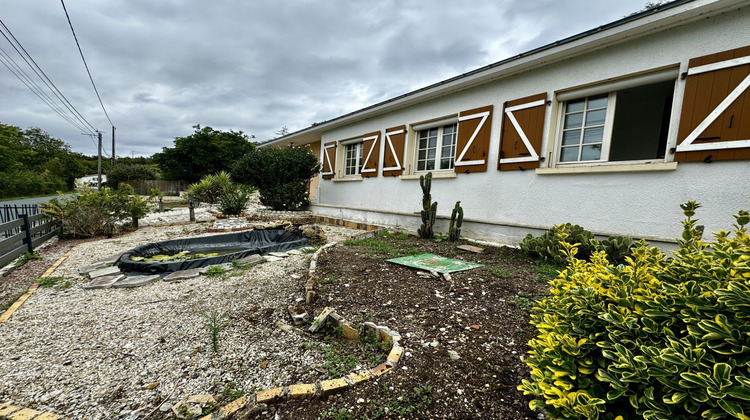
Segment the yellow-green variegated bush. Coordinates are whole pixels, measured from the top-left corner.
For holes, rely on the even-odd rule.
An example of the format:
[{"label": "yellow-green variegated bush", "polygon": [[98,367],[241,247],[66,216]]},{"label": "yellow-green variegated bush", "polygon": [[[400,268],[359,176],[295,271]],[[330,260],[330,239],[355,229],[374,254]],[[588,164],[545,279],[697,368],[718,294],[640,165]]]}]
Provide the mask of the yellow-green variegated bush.
[{"label": "yellow-green variegated bush", "polygon": [[720,231],[710,245],[702,241],[693,216],[699,204],[689,202],[681,206],[686,216],[679,250],[671,258],[639,241],[625,265],[612,266],[602,251],[595,253],[589,262],[575,259],[575,245],[565,245],[570,264],[551,284],[551,296],[539,302],[531,316],[539,334],[528,343],[532,349],[526,363],[531,367],[531,380],[524,380],[519,389],[535,397],[531,408],[544,408],[551,418],[652,419],[737,418],[750,420],[750,263],[750,238],[745,227],[750,221],[750,213],[741,210],[735,217],[737,222],[732,232]]}]

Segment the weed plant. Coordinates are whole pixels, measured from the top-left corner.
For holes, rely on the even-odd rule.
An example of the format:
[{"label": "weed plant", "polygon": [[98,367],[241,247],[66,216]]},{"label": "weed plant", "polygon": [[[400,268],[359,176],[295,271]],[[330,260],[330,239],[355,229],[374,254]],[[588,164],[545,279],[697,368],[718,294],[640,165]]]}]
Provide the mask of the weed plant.
[{"label": "weed plant", "polygon": [[208,313],[204,312],[200,312],[200,314],[206,321],[203,325],[206,330],[208,331],[212,349],[216,354],[219,350],[219,333],[229,324],[226,322],[227,316],[226,314],[221,314],[217,311],[214,310]]},{"label": "weed plant", "polygon": [[32,260],[42,260],[44,259],[42,255],[26,251],[23,255],[18,258],[14,264],[16,267],[21,266]]},{"label": "weed plant", "polygon": [[384,385],[380,394],[369,403],[352,408],[340,407],[332,407],[321,413],[321,418],[325,419],[342,420],[365,419],[365,420],[397,417],[398,418],[413,418],[433,404],[432,393],[432,388],[429,386],[415,387],[410,390],[398,392],[389,387]]}]

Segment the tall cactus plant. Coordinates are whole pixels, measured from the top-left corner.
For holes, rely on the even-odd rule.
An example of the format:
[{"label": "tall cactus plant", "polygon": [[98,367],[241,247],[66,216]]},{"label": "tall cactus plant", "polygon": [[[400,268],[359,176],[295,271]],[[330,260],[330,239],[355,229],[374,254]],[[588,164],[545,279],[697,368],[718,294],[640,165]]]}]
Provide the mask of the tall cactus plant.
[{"label": "tall cactus plant", "polygon": [[449,241],[456,241],[460,238],[461,229],[463,218],[463,210],[460,205],[460,201],[457,201],[451,215],[450,223],[449,228]]},{"label": "tall cactus plant", "polygon": [[420,179],[420,184],[423,194],[422,204],[423,208],[420,213],[421,214],[422,224],[418,229],[418,233],[421,238],[432,239],[434,238],[434,228],[437,206],[437,202],[433,203],[431,201],[431,193],[430,195],[432,175],[429,171],[426,176],[421,174]]}]

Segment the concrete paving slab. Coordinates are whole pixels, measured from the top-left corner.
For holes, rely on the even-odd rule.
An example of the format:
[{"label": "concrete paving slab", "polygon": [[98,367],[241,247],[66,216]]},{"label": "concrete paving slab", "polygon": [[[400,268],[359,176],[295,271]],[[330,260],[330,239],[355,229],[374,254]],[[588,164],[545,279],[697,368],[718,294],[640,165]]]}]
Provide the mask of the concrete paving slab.
[{"label": "concrete paving slab", "polygon": [[93,279],[104,276],[108,276],[121,273],[119,267],[113,266],[110,267],[107,267],[98,269],[90,272],[89,275],[90,278]]},{"label": "concrete paving slab", "polygon": [[113,288],[130,288],[143,286],[157,281],[161,277],[157,274],[153,275],[145,275],[129,276],[119,281],[112,285]]},{"label": "concrete paving slab", "polygon": [[197,277],[200,275],[201,268],[192,269],[177,271],[172,273],[164,277],[163,280],[168,282],[175,281],[184,280]]},{"label": "concrete paving slab", "polygon": [[79,274],[84,275],[91,273],[93,271],[103,268],[109,264],[109,263],[102,262],[98,262],[89,266],[81,267],[77,270]]},{"label": "concrete paving slab", "polygon": [[263,261],[263,257],[261,255],[257,254],[253,254],[251,255],[237,260],[237,263],[242,264],[252,264]]},{"label": "concrete paving slab", "polygon": [[98,277],[87,284],[82,286],[85,289],[97,289],[110,288],[113,284],[122,279],[125,278],[125,274],[118,274]]},{"label": "concrete paving slab", "polygon": [[264,257],[266,261],[270,262],[279,261],[283,259],[283,258],[278,257],[270,255],[268,255]]},{"label": "concrete paving slab", "polygon": [[285,252],[270,252],[268,255],[276,257],[283,258],[288,257],[288,254]]}]

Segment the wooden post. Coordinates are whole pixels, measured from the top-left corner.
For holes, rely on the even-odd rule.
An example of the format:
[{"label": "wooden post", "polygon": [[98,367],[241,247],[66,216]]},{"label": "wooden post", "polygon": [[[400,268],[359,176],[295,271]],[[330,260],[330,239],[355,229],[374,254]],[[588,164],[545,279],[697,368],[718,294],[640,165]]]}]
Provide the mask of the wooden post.
[{"label": "wooden post", "polygon": [[22,214],[18,216],[20,216],[23,220],[24,223],[21,229],[25,231],[25,237],[23,241],[27,246],[29,253],[33,254],[33,247],[32,240],[30,232],[31,228],[28,216],[27,214]]},{"label": "wooden post", "polygon": [[101,190],[102,184],[102,133],[98,131],[98,186],[98,190]]}]

